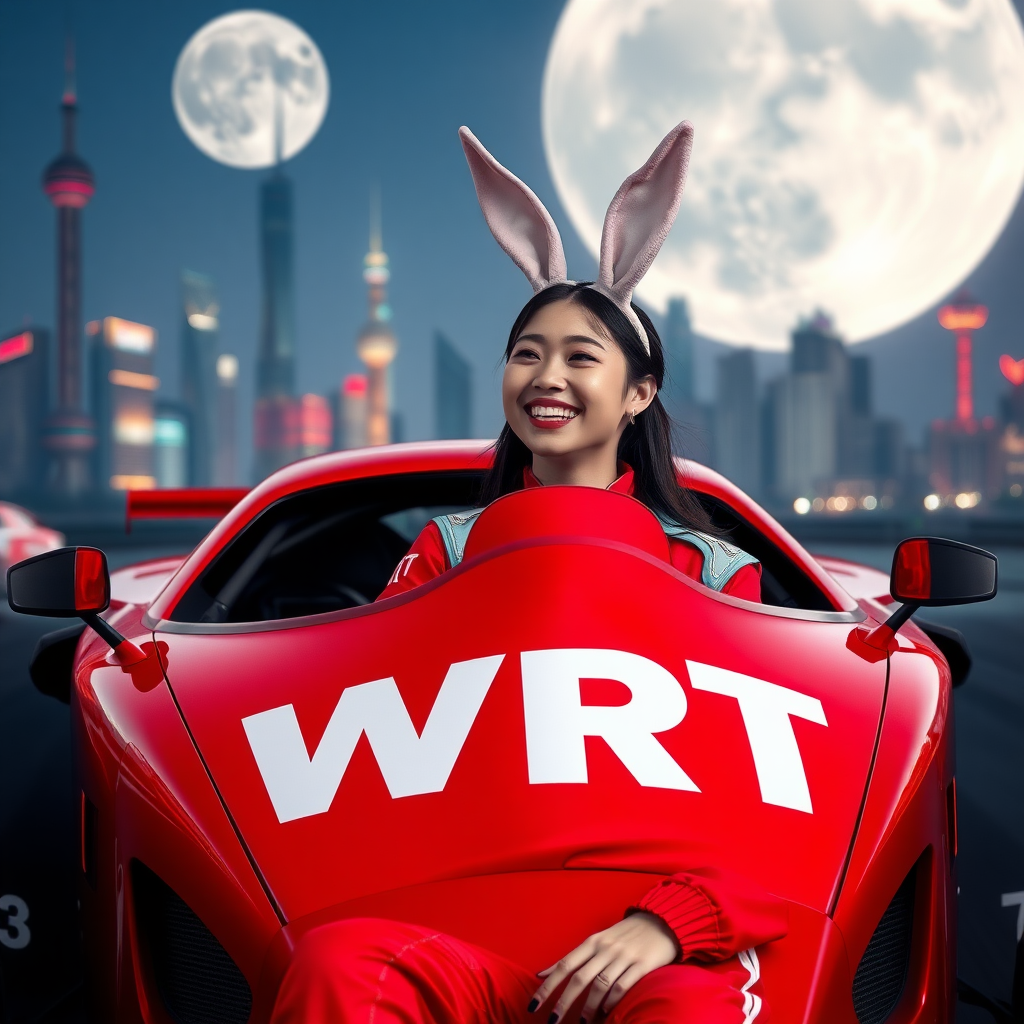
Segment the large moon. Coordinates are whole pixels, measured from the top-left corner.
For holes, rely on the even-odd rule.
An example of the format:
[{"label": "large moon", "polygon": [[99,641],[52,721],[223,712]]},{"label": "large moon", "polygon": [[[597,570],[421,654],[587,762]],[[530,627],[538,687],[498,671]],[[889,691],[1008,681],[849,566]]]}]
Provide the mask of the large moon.
[{"label": "large moon", "polygon": [[173,76],[172,97],[179,124],[193,143],[210,158],[233,167],[260,168],[276,164],[279,131],[280,158],[286,160],[301,151],[316,134],[326,113],[329,97],[329,79],[323,56],[308,35],[290,20],[264,11],[240,10],[219,17],[204,25],[188,42],[179,57]]},{"label": "large moon", "polygon": [[687,186],[676,225],[638,292],[639,299],[661,309],[671,296],[687,296],[696,329],[721,341],[781,350],[798,316],[823,307],[851,342],[878,335],[925,311],[958,285],[991,249],[1017,203],[1024,177],[1024,32],[1008,0],[568,0],[551,43],[543,84],[542,123],[548,162],[560,199],[586,245],[597,254],[605,207],[624,178],[643,163],[667,130],[685,117],[695,125],[695,139]]}]

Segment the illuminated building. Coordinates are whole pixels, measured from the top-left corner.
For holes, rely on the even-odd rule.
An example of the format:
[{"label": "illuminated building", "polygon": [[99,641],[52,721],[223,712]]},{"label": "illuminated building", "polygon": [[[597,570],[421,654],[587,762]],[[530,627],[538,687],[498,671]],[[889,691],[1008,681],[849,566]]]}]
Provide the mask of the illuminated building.
[{"label": "illuminated building", "polygon": [[988,308],[973,301],[967,290],[960,291],[951,303],[940,308],[938,315],[940,325],[954,334],[956,355],[956,398],[955,419],[965,423],[974,419],[972,372],[972,346],[973,332],[983,327],[987,321]]},{"label": "illuminated building", "polygon": [[365,257],[363,277],[368,287],[368,320],[361,330],[357,340],[357,351],[368,370],[366,443],[371,446],[387,444],[390,440],[390,392],[389,367],[397,351],[397,340],[390,327],[391,311],[386,300],[386,288],[390,275],[387,256],[382,249],[379,204],[375,193],[371,205],[370,250]]},{"label": "illuminated building", "polygon": [[189,485],[190,439],[191,412],[184,403],[164,400],[155,402],[154,427],[154,448],[153,463],[155,480],[157,488],[181,488]]},{"label": "illuminated building", "polygon": [[299,457],[306,457],[324,453],[331,449],[333,420],[329,403],[325,397],[314,394],[305,394],[298,400],[298,431],[297,446]]},{"label": "illuminated building", "polygon": [[219,309],[212,278],[186,269],[181,275],[183,317],[181,340],[181,391],[183,401],[188,410],[191,427],[189,449],[188,483],[194,486],[210,486],[213,482],[218,439],[218,404],[220,397],[217,374]]},{"label": "illuminated building", "polygon": [[955,335],[956,391],[954,414],[950,419],[933,421],[929,431],[928,444],[930,497],[944,505],[954,504],[961,508],[971,508],[981,500],[996,498],[1002,490],[1003,466],[999,451],[999,434],[993,416],[976,419],[973,401],[972,360],[973,333],[985,325],[988,315],[986,307],[974,301],[966,290],[961,290],[950,303],[940,308],[938,318],[940,325]]},{"label": "illuminated building", "polygon": [[439,331],[435,336],[435,434],[438,439],[460,439],[472,437],[471,365]]},{"label": "illuminated building", "polygon": [[156,486],[154,459],[155,424],[155,394],[160,381],[152,374],[157,334],[152,327],[114,317],[107,318],[86,325],[91,342],[92,398],[99,442],[96,450],[97,479],[113,490],[144,489]]},{"label": "illuminated building", "polygon": [[295,361],[293,263],[293,203],[291,182],[277,169],[260,188],[260,227],[262,274],[262,302],[260,336],[257,360],[257,380],[255,412],[256,473],[259,480],[296,458],[299,408],[295,400]]},{"label": "illuminated building", "polygon": [[735,484],[748,493],[757,494],[760,489],[760,421],[757,402],[757,378],[753,351],[746,349],[731,352],[718,359],[715,413],[715,467]]},{"label": "illuminated building", "polygon": [[54,493],[66,497],[78,496],[90,487],[89,464],[96,440],[94,423],[83,409],[83,360],[81,326],[81,212],[96,190],[91,168],[74,151],[77,107],[73,45],[69,39],[66,57],[66,83],[62,101],[63,123],[63,152],[43,173],[43,190],[57,210],[58,221],[56,409],[47,422],[46,444],[51,454],[50,486]]},{"label": "illuminated building", "polygon": [[49,405],[49,332],[35,328],[25,328],[0,340],[0,439],[0,494],[6,497],[36,494],[45,482],[45,460],[41,458],[45,413]]},{"label": "illuminated building", "polygon": [[339,393],[340,400],[338,413],[335,419],[336,432],[335,447],[339,450],[365,447],[367,443],[368,383],[367,376],[360,374],[350,374],[345,378]]},{"label": "illuminated building", "polygon": [[237,382],[239,365],[237,357],[228,353],[223,353],[218,356],[216,363],[217,390],[216,411],[216,426],[212,481],[215,486],[231,486],[237,484],[238,467],[238,435]]}]

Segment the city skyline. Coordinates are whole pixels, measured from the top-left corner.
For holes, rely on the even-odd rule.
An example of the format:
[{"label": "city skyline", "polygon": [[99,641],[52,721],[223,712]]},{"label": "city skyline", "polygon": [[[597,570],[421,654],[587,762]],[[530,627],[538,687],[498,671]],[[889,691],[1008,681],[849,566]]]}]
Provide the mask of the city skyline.
[{"label": "city skyline", "polygon": [[[383,130],[405,108],[417,111],[424,100],[397,80],[368,102],[381,127],[349,103],[332,108],[319,139],[287,166],[296,183],[297,393],[323,390],[359,367],[350,343],[366,313],[358,267],[365,247],[365,186],[380,178],[389,204],[389,255],[396,271],[395,324],[404,346],[395,366],[394,393],[410,438],[431,436],[434,414],[430,381],[433,332],[439,329],[454,339],[473,364],[477,433],[494,434],[501,422],[495,369],[508,325],[526,296],[485,231],[454,136],[459,121],[484,126],[518,173],[534,181],[562,226],[567,223],[549,184],[532,100],[557,11],[529,3],[515,13],[502,7],[482,18],[455,20],[460,33],[507,67],[519,43],[528,58],[521,95],[498,97],[498,76],[475,51],[467,64],[482,79],[478,97],[455,96],[454,82],[441,73],[427,90],[444,102],[426,123],[411,129],[427,158],[414,174],[401,161],[403,143]],[[193,3],[155,20],[171,41],[156,46],[148,24],[140,47],[152,45],[163,54],[141,77],[140,91],[152,108],[140,119],[141,98],[113,96],[113,76],[99,65],[97,38],[122,31],[106,11],[76,25],[79,54],[79,136],[99,181],[97,197],[84,212],[85,260],[83,321],[114,315],[154,325],[162,339],[155,369],[172,397],[180,396],[178,275],[185,266],[213,275],[222,289],[222,341],[240,357],[240,409],[251,409],[258,333],[258,248],[253,214],[260,175],[217,168],[193,151],[174,122],[167,94],[169,69],[161,67],[200,24],[220,11],[208,4]],[[19,166],[0,171],[4,201],[0,223],[0,330],[14,332],[27,314],[35,324],[54,329],[53,212],[38,191],[39,173],[58,147],[57,104],[64,37],[55,6],[6,8],[4,39],[17,36],[19,23],[34,42],[35,57],[15,110],[10,88],[0,106],[0,134],[18,139]],[[876,404],[880,413],[900,412],[915,443],[929,420],[952,415],[952,343],[930,312],[908,326],[855,348],[876,358]],[[1010,286],[1024,241],[1024,220],[1019,209],[989,257],[969,279],[975,293],[992,311],[989,323],[975,338],[976,396],[980,414],[994,414],[1005,386],[996,363],[1001,354],[1024,357],[1024,305]],[[360,64],[344,69],[336,20],[315,5],[295,3],[280,8],[316,38],[332,71],[339,67],[336,96],[361,97]],[[714,359],[727,349],[697,337],[694,349],[696,390],[708,402],[715,388]],[[426,25],[413,12],[393,30],[400,54],[410,57],[410,34],[419,27],[435,38],[446,21]],[[327,187],[326,172],[337,172],[339,146],[349,149],[348,188]],[[759,384],[763,384],[787,358],[782,354],[756,357]],[[572,233],[564,230],[572,264],[587,267],[591,262]],[[134,148],[117,126],[132,123],[142,133]],[[3,75],[28,64],[10,51]],[[240,465],[252,464],[245,430]],[[374,18],[364,13],[358,30],[374,31]],[[920,388],[906,400],[906,381],[922,381]],[[167,210],[178,210],[181,227],[168,223]],[[693,307],[701,299],[679,289]],[[810,311],[793,310],[793,323]],[[139,58],[129,53],[126,70]]]}]

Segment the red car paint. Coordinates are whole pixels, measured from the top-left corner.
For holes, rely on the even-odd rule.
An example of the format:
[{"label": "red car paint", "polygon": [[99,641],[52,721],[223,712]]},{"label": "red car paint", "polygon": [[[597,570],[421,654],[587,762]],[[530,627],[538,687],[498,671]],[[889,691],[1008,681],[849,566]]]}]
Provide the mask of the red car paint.
[{"label": "red car paint", "polygon": [[[246,496],[181,565],[166,559],[113,575],[110,622],[149,655],[145,662],[122,670],[90,630],[78,648],[72,704],[76,762],[94,837],[83,855],[82,905],[99,1017],[121,1021],[168,1021],[137,924],[132,864],[143,862],[189,905],[237,963],[254,994],[252,1021],[265,1020],[297,936],[322,921],[352,915],[392,916],[441,928],[540,968],[615,918],[662,873],[709,861],[740,872],[791,903],[790,935],[760,950],[767,995],[777,1021],[855,1022],[851,982],[876,925],[909,871],[917,864],[912,965],[892,1022],[951,1020],[954,1006],[955,892],[949,814],[953,761],[949,667],[925,636],[910,623],[886,652],[864,647],[861,637],[885,615],[884,576],[850,563],[816,561],[751,500],[709,469],[687,466],[688,484],[726,503],[813,579],[834,611],[810,612],[752,604],[711,592],[675,572],[664,558],[665,536],[647,512],[629,498],[579,489],[525,492],[503,499],[478,520],[462,566],[431,584],[387,602],[297,620],[198,626],[172,621],[175,604],[231,538],[281,497],[334,482],[394,474],[481,468],[480,444],[403,445],[317,457],[283,469]],[[343,692],[391,678],[416,733],[422,734],[452,664],[501,658],[441,791],[393,797],[376,746],[359,739],[327,809],[280,821],[243,719],[290,707],[309,756],[316,752]],[[586,782],[535,782],[524,692],[538,663],[531,651],[613,651],[660,666],[685,692],[685,715],[657,740],[698,790],[643,785],[621,757],[597,737],[585,739]],[[788,716],[812,810],[785,805],[764,799],[773,786],[737,698],[714,690],[715,669],[802,695],[801,713]],[[614,679],[579,683],[584,705],[622,706],[630,691]],[[857,581],[848,594],[828,570]]]}]

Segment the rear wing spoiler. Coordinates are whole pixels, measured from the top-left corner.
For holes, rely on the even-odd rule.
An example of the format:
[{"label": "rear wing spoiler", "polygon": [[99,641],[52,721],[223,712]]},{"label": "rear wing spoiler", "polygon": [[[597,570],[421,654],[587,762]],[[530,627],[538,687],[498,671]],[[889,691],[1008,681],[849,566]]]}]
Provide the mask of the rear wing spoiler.
[{"label": "rear wing spoiler", "polygon": [[126,532],[131,532],[132,521],[145,519],[188,518],[222,518],[249,492],[249,488],[176,488],[128,491],[126,502]]}]

